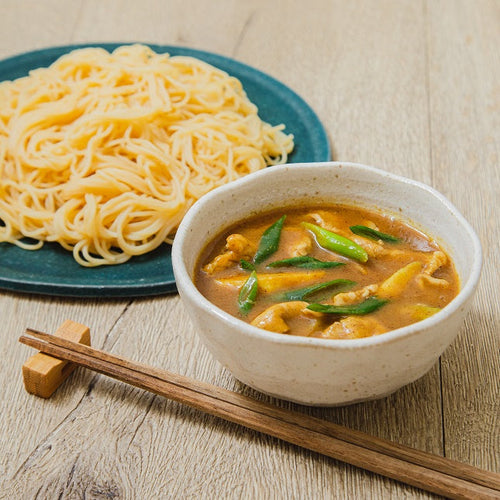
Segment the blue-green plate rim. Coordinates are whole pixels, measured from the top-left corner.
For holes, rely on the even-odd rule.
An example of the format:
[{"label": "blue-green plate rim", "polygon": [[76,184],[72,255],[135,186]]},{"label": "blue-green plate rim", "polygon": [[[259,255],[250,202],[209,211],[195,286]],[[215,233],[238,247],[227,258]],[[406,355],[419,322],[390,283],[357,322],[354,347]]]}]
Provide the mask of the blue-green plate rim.
[{"label": "blue-green plate rim", "polygon": [[[56,243],[46,243],[40,251],[28,251],[7,243],[0,243],[0,288],[11,291],[59,296],[95,298],[100,297],[141,297],[176,292],[169,245],[164,244],[151,253],[133,258],[126,263],[114,266],[101,266],[94,268],[84,268],[77,264],[70,252],[63,249]],[[325,129],[316,114],[303,98],[278,80],[257,69],[229,57],[206,51],[182,46],[153,44],[145,42],[123,42],[105,43],[96,42],[56,46],[30,51],[0,60],[0,81],[11,80],[27,75],[30,70],[47,66],[64,54],[80,48],[99,47],[111,51],[120,46],[138,43],[151,47],[155,52],[196,57],[225,71],[241,81],[249,97],[258,107],[261,118],[273,124],[285,123],[287,132],[295,135],[295,148],[288,161],[294,163],[327,161],[331,159],[330,143]],[[281,107],[273,106],[273,100],[281,101]],[[289,114],[296,116],[296,120],[286,119]]]}]

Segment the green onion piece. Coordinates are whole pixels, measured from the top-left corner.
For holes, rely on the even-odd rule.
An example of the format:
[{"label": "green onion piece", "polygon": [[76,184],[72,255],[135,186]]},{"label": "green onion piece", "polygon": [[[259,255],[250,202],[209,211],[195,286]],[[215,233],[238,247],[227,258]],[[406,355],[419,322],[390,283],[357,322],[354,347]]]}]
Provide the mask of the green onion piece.
[{"label": "green onion piece", "polygon": [[252,263],[243,259],[241,259],[240,262],[240,267],[245,270],[251,271],[255,270],[255,265]]},{"label": "green onion piece", "polygon": [[387,242],[393,243],[397,243],[401,241],[401,239],[386,233],[381,232],[366,226],[360,225],[350,226],[350,230],[355,234],[368,238],[375,240],[381,240]]},{"label": "green onion piece", "polygon": [[287,215],[283,215],[280,219],[264,231],[260,241],[258,249],[253,259],[255,264],[258,264],[262,262],[271,255],[277,251],[279,244],[282,229],[286,216]]},{"label": "green onion piece", "polygon": [[238,305],[239,309],[242,314],[247,314],[252,308],[254,306],[258,291],[258,283],[257,274],[255,270],[253,270],[241,288],[238,297]]},{"label": "green onion piece", "polygon": [[280,296],[280,300],[291,301],[300,300],[304,300],[308,296],[319,291],[334,287],[338,287],[337,293],[343,290],[350,288],[356,284],[356,282],[350,280],[344,279],[337,279],[321,283],[304,288],[289,291],[284,293]]},{"label": "green onion piece", "polygon": [[316,303],[309,304],[307,308],[314,311],[323,313],[345,315],[364,315],[376,311],[389,301],[385,299],[379,299],[376,297],[371,297],[360,303],[349,306],[339,306]]},{"label": "green onion piece", "polygon": [[276,261],[272,262],[267,265],[269,267],[286,267],[290,266],[308,269],[332,268],[346,264],[342,262],[328,261],[322,261],[313,257],[309,256],[298,256],[290,258]]},{"label": "green onion piece", "polygon": [[313,224],[306,222],[302,222],[301,225],[314,233],[316,237],[318,244],[324,248],[364,263],[368,260],[368,255],[363,248],[351,240]]}]

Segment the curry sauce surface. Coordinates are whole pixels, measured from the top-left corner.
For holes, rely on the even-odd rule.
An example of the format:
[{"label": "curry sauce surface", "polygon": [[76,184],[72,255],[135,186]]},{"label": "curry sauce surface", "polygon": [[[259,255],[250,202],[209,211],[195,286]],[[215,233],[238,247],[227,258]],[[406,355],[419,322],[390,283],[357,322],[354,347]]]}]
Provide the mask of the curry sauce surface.
[{"label": "curry sauce surface", "polygon": [[[459,281],[452,262],[435,241],[405,222],[393,216],[361,208],[342,205],[302,207],[271,212],[249,218],[233,226],[210,242],[202,253],[196,268],[195,283],[200,292],[219,308],[243,320],[269,330],[287,334],[329,338],[357,338],[383,333],[418,321],[441,309],[455,297],[459,290]],[[421,270],[394,296],[388,297],[385,305],[371,313],[350,318],[346,315],[311,313],[307,310],[297,314],[292,313],[290,304],[280,306],[285,313],[281,315],[288,328],[275,326],[273,322],[258,322],[272,306],[284,302],[279,298],[283,292],[335,279],[347,279],[356,282],[349,290],[341,290],[339,294],[354,292],[350,303],[356,305],[367,297],[356,297],[356,292],[362,293],[365,288],[379,288],[368,295],[377,297],[377,291],[388,288],[380,286],[398,271],[415,262],[421,262]],[[210,265],[219,256],[227,254],[227,238],[231,235],[240,235],[251,243],[253,249],[257,248],[264,231],[284,215],[286,216],[277,251],[256,267],[258,276],[276,274],[276,288],[269,292],[259,290],[255,303],[248,313],[243,314],[238,307],[238,297],[242,282],[248,278],[250,271],[243,269],[237,255],[227,263],[227,267],[209,271]],[[322,247],[312,233],[300,224],[307,221],[351,239],[368,252],[368,262],[362,263]],[[340,262],[344,265],[328,269],[310,270],[293,267],[268,267],[269,263],[291,257],[297,253],[321,260]],[[355,235],[349,227],[361,224],[398,238],[400,242],[390,243]],[[336,292],[328,289],[303,299],[308,303],[332,304],[339,300],[344,300],[344,296],[335,298]],[[280,286],[279,282],[284,273],[300,275],[300,281],[292,286]],[[443,261],[444,254],[446,261],[436,267],[436,260]]]}]

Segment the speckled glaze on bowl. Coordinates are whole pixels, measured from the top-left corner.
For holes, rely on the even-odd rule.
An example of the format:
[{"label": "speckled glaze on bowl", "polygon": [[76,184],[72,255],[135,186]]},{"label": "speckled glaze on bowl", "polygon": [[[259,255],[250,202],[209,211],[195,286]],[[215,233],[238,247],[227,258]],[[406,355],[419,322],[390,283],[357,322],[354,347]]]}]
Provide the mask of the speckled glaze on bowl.
[{"label": "speckled glaze on bowl", "polygon": [[[308,405],[342,405],[385,396],[424,375],[458,334],[478,283],[482,261],[480,242],[470,225],[446,198],[428,186],[372,167],[351,163],[329,162],[276,166],[257,172],[213,191],[199,200],[186,215],[176,235],[172,252],[174,274],[180,296],[204,343],[215,358],[243,383],[270,395]],[[436,239],[454,261],[461,285],[460,294],[441,311],[428,319],[378,336],[349,340],[332,340],[285,335],[258,329],[224,312],[201,295],[193,283],[194,269],[199,255],[209,241],[232,224],[256,212],[300,203],[315,204],[319,202],[345,203],[378,209],[406,220]]]}]

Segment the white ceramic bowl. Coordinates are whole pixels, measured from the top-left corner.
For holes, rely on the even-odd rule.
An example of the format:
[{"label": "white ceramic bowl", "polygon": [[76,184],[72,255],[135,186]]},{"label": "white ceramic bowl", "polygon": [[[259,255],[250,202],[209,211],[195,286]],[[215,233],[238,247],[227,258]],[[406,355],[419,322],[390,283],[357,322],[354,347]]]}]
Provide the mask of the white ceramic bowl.
[{"label": "white ceramic bowl", "polygon": [[[172,258],[177,288],[201,338],[213,356],[239,380],[264,393],[308,405],[341,405],[385,396],[425,374],[458,333],[479,280],[482,258],[480,242],[470,225],[446,198],[426,185],[370,167],[352,163],[331,162],[327,163],[295,164],[271,167],[245,177],[213,191],[201,198],[189,211],[181,223],[173,245]],[[378,208],[398,215],[437,240],[454,261],[462,288],[457,297],[441,311],[428,319],[378,336],[348,340],[337,340],[301,337],[268,332],[245,323],[221,310],[202,296],[193,283],[194,269],[198,258],[208,241],[236,222],[253,213],[303,202],[345,203]]]}]

